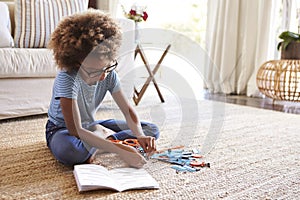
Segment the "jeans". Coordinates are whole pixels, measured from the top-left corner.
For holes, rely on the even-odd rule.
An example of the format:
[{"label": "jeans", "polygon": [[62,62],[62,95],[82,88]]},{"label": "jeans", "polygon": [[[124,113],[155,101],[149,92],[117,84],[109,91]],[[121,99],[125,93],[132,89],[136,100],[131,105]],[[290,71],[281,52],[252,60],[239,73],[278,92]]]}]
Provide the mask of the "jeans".
[{"label": "jeans", "polygon": [[[50,150],[57,160],[64,164],[68,166],[72,166],[78,164],[84,163],[96,152],[96,148],[90,146],[83,141],[76,137],[69,134],[69,132],[66,127],[57,127],[55,124],[48,120],[46,127],[46,137],[47,145]],[[129,138],[134,139],[136,138],[131,131],[127,125],[126,121],[120,120],[108,119],[110,120],[101,120],[93,122],[91,125],[99,124],[109,129],[113,130],[116,134],[111,135],[114,139],[119,140],[124,140]],[[145,135],[155,137],[157,140],[159,136],[159,130],[157,126],[151,123],[147,122],[141,122],[142,129]]]}]

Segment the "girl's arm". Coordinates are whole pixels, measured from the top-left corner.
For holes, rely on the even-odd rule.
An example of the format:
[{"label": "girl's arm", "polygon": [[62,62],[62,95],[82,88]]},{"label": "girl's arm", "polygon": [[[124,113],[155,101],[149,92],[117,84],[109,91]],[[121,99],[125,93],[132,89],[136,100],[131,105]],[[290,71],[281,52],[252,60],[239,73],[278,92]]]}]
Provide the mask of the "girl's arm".
[{"label": "girl's arm", "polygon": [[138,116],[133,108],[128,102],[123,93],[120,89],[119,91],[112,93],[112,96],[122,112],[126,120],[128,126],[137,138],[140,144],[146,153],[151,154],[155,152],[156,150],[155,138],[150,136],[145,136],[142,129]]},{"label": "girl's arm", "polygon": [[65,121],[67,128],[69,131],[70,135],[76,136],[85,141],[90,145],[108,152],[116,153],[120,155],[121,158],[131,166],[139,168],[143,166],[146,162],[143,156],[138,153],[135,149],[129,146],[115,143],[113,143],[100,137],[98,134],[82,128],[80,115],[78,105],[76,100],[67,98],[60,98],[60,102],[62,111]]}]

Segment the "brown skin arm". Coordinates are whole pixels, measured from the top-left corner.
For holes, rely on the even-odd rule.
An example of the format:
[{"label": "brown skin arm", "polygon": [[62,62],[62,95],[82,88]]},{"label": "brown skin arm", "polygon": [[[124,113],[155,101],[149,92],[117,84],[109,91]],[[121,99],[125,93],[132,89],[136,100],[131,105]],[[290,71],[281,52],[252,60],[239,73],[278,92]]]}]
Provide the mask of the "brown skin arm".
[{"label": "brown skin arm", "polygon": [[156,145],[155,138],[150,136],[145,136],[142,130],[138,116],[133,108],[128,102],[121,90],[112,94],[112,96],[122,112],[126,120],[128,126],[137,138],[140,144],[144,150],[148,155],[152,155],[156,150]]},{"label": "brown skin arm", "polygon": [[121,144],[113,143],[98,136],[100,135],[85,129],[81,127],[81,119],[77,102],[76,100],[67,98],[60,98],[60,102],[62,111],[65,121],[68,130],[70,134],[81,139],[85,141],[92,146],[97,147],[95,148],[101,149],[107,152],[116,153],[128,164],[133,167],[140,168],[146,163],[146,161],[143,156],[138,153],[135,149],[129,146]]},{"label": "brown skin arm", "polygon": [[[70,135],[72,135],[78,138],[79,138],[78,130],[82,128],[80,123],[77,123],[80,121],[80,117],[77,111],[76,106],[76,100],[74,100],[67,98],[60,98],[60,103],[61,107],[65,122],[66,125]],[[76,127],[77,125],[77,129]]]}]

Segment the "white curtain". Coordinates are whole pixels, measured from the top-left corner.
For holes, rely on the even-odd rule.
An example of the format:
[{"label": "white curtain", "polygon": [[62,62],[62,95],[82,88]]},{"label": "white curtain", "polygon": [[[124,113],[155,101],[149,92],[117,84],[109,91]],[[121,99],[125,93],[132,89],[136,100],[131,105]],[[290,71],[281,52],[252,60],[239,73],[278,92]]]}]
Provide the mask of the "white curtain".
[{"label": "white curtain", "polygon": [[269,59],[270,38],[269,37],[272,19],[271,19],[274,0],[208,0],[207,41],[207,48],[211,64],[207,64],[205,75],[205,86],[212,92],[229,94],[233,93],[240,94],[246,94],[249,96],[255,96],[259,93],[257,89],[255,79],[257,70],[263,63]]},{"label": "white curtain", "polygon": [[282,1],[283,5],[282,12],[282,25],[281,25],[283,30],[289,30],[290,26],[290,21],[292,9],[293,0],[286,0]]},{"label": "white curtain", "polygon": [[97,0],[97,8],[106,12],[110,13],[112,15],[110,16],[116,17],[118,2],[119,4],[119,0]]}]

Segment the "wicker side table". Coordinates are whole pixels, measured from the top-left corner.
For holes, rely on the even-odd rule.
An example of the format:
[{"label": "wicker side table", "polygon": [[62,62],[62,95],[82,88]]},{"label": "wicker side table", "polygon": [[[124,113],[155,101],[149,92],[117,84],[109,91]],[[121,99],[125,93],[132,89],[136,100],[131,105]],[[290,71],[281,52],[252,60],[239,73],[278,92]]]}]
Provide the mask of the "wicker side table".
[{"label": "wicker side table", "polygon": [[256,80],[257,86],[261,93],[265,94],[266,96],[271,98],[274,100],[282,100],[287,101],[300,102],[300,60],[272,60],[263,64],[259,69],[257,73]]}]

